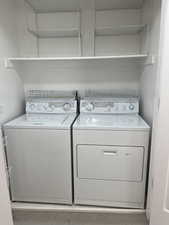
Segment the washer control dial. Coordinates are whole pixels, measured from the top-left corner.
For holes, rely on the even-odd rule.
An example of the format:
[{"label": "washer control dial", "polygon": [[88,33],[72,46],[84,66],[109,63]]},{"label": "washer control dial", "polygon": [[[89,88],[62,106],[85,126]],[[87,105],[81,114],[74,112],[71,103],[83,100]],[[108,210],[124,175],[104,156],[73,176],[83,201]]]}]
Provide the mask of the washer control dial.
[{"label": "washer control dial", "polygon": [[54,111],[56,108],[54,104],[51,104],[49,108],[50,108],[51,111]]},{"label": "washer control dial", "polygon": [[29,106],[30,108],[30,110],[34,110],[36,107],[37,106],[33,103],[32,102]]},{"label": "washer control dial", "polygon": [[65,103],[63,106],[64,111],[69,111],[71,108],[71,104],[69,103]]},{"label": "washer control dial", "polygon": [[54,108],[52,106],[48,106],[46,109],[46,112],[49,113],[54,111]]}]

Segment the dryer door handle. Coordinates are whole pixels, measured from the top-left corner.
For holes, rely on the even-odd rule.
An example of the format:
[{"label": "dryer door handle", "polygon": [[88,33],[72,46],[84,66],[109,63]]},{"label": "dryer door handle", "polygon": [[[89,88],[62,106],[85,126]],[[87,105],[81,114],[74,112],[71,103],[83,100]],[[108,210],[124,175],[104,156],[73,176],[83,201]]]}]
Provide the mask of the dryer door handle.
[{"label": "dryer door handle", "polygon": [[106,156],[116,156],[118,152],[117,150],[111,150],[113,151],[109,150],[111,151],[106,150],[103,150],[103,154]]}]

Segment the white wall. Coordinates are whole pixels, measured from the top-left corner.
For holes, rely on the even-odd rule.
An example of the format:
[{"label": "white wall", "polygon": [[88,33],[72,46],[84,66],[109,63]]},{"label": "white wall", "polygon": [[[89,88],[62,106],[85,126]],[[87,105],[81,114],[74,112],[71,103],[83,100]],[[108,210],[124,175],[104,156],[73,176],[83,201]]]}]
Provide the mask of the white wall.
[{"label": "white wall", "polygon": [[[115,9],[113,10],[108,10],[96,11],[95,27],[93,28],[96,28],[95,37],[95,55],[116,55],[139,54],[140,52],[141,35],[139,33],[133,34],[124,34],[119,35],[117,31],[120,26],[121,27],[128,26],[137,25],[141,24],[141,10],[135,9],[125,9],[117,10],[119,9]],[[105,28],[114,28],[116,31],[116,35],[112,36],[109,35],[105,36]],[[110,30],[111,33],[111,29]]]},{"label": "white wall", "polygon": [[[151,65],[148,65],[143,68],[143,71],[140,82],[141,105],[141,112],[144,117],[151,126],[154,127],[153,119],[155,116],[157,109],[158,104],[158,100],[159,84],[157,75],[158,73],[159,51],[160,26],[161,18],[161,0],[149,0],[145,2],[143,12],[143,21],[147,21],[151,24],[150,31],[149,29],[150,37],[149,35],[148,40],[144,40],[147,46],[148,43],[149,53],[150,55],[154,55],[155,59],[155,64]],[[154,135],[154,130],[152,130],[152,136],[151,155],[150,159],[151,159],[150,165],[149,180],[148,190],[147,209],[147,216],[150,217],[151,205],[151,199],[153,180],[153,161],[154,147],[153,143]]]},{"label": "white wall", "polygon": [[92,89],[111,89],[114,94],[138,95],[139,89],[139,78],[141,73],[141,69],[140,64],[136,61],[120,60],[104,60],[68,61],[32,61],[23,62],[18,66],[16,63],[15,65],[20,76],[24,83],[26,89],[30,88],[57,89],[61,90],[65,89],[69,90],[73,89],[77,90]]},{"label": "white wall", "polygon": [[28,28],[34,30],[37,28],[36,23],[36,16],[34,11],[31,7],[31,6],[26,3],[26,1],[22,0],[13,0],[16,2],[17,10],[17,24],[18,42],[18,55],[21,57],[37,57],[38,53],[38,42],[36,37],[30,33],[28,32]]},{"label": "white wall", "polygon": [[160,102],[157,113],[156,118],[156,126],[154,142],[154,157],[153,162],[155,166],[153,171],[154,179],[154,185],[152,197],[152,204],[150,222],[151,225],[160,225],[158,224],[169,225],[169,204],[168,206],[169,200],[169,168],[169,140],[168,135],[169,125],[168,120],[169,122],[169,101],[168,103],[169,95],[169,65],[168,61],[169,57],[169,53],[168,49],[169,43],[169,0],[162,0],[162,27],[160,41],[160,63],[158,71],[160,75],[159,82],[159,96]]},{"label": "white wall", "polygon": [[15,4],[15,1],[11,0],[1,0],[0,11],[0,124],[7,120],[8,120],[16,115],[21,113],[22,108],[22,104],[21,103],[23,100],[23,86],[21,81],[15,70],[10,69],[6,69],[4,66],[4,58],[7,57],[12,57],[17,55],[18,53],[17,31],[16,26],[16,21],[17,9]]},{"label": "white wall", "polygon": [[[143,40],[147,43],[148,41],[148,50],[150,57],[151,55],[155,56],[155,64],[151,65],[146,65],[143,69],[142,75],[140,81],[140,92],[141,96],[142,106],[141,110],[144,117],[150,125],[152,124],[154,108],[154,102],[155,98],[157,73],[158,59],[159,47],[158,49],[159,42],[160,32],[160,28],[161,6],[161,0],[147,0],[144,5],[142,17],[143,19],[143,23],[147,23],[151,25],[148,28],[149,32],[149,36],[146,38],[149,40]],[[144,46],[143,44],[143,48],[144,50]]]},{"label": "white wall", "polygon": [[[16,21],[16,13],[17,9],[16,9],[14,0],[1,0],[0,3],[0,124],[7,120],[21,113],[22,109],[23,94],[22,83],[20,79],[17,75],[13,70],[6,70],[4,67],[3,58],[10,56],[16,56],[18,51],[17,44]],[[12,225],[12,219],[10,203],[5,170],[5,164],[3,150],[2,139],[2,135],[0,130],[0,223],[4,225]]]}]

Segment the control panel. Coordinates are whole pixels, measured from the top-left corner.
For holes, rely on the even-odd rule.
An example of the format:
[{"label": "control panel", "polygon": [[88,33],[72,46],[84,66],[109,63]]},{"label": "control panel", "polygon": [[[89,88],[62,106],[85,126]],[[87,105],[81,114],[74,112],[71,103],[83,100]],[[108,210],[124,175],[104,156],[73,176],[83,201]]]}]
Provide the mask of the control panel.
[{"label": "control panel", "polygon": [[70,99],[63,100],[65,99],[58,100],[44,99],[34,99],[26,102],[26,113],[31,113],[48,114],[66,113],[76,113],[77,105],[77,104],[76,100],[72,99],[68,100]]},{"label": "control panel", "polygon": [[96,113],[115,114],[137,114],[139,111],[139,102],[138,98],[98,98],[100,99],[94,98],[85,98],[87,99],[82,99],[80,103],[80,112],[83,113]]}]

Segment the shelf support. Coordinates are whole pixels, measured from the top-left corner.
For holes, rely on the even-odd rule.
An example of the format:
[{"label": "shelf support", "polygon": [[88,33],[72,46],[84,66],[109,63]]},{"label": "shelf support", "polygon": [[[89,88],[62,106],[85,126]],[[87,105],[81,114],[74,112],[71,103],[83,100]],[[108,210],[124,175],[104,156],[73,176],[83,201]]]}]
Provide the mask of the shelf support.
[{"label": "shelf support", "polygon": [[150,66],[155,64],[157,60],[156,61],[156,56],[154,55],[148,55],[146,59],[145,64],[146,66]]},{"label": "shelf support", "polygon": [[95,24],[95,0],[81,0],[81,33],[83,38],[82,39],[82,56],[94,56],[94,55],[95,49],[94,51],[95,45]]},{"label": "shelf support", "polygon": [[7,58],[6,57],[3,61],[4,67],[6,69],[13,69],[14,67],[13,63],[11,62],[12,61]]},{"label": "shelf support", "polygon": [[30,2],[29,0],[25,0],[25,4],[26,2],[28,6],[29,4],[29,7],[35,12],[33,13],[37,13],[33,6]]}]

